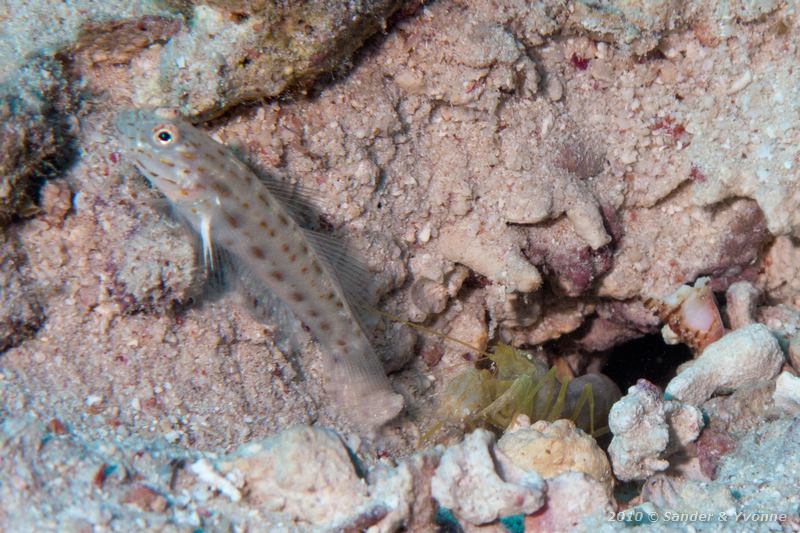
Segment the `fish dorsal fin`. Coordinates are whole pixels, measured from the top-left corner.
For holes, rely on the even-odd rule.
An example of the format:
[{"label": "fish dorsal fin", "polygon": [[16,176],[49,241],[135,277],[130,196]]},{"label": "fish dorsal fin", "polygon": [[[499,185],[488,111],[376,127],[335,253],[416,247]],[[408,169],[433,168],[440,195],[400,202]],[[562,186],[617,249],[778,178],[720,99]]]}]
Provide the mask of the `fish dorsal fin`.
[{"label": "fish dorsal fin", "polygon": [[303,229],[304,235],[312,246],[321,260],[339,283],[346,299],[362,326],[366,323],[369,309],[371,308],[370,289],[369,282],[371,275],[368,269],[357,257],[346,243],[332,235],[309,229]]},{"label": "fish dorsal fin", "polygon": [[237,171],[254,175],[282,205],[286,208],[301,227],[315,227],[319,212],[318,206],[325,204],[319,198],[319,193],[313,189],[298,183],[292,183],[288,179],[279,177],[259,169],[257,165],[250,162],[245,154],[241,153],[238,149],[228,146],[227,148],[235,155],[226,163]]},{"label": "fish dorsal fin", "polygon": [[320,203],[316,201],[314,190],[300,184],[292,183],[286,180],[267,175],[258,175],[260,180],[274,197],[287,209],[298,224],[304,228],[310,228],[317,225],[319,211],[318,206]]}]

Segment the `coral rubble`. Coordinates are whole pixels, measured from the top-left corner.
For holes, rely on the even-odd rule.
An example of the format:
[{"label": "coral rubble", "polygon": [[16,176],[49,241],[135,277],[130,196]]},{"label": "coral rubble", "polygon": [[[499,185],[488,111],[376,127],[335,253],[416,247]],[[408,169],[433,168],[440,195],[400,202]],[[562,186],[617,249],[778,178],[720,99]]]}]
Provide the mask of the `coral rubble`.
[{"label": "coral rubble", "polygon": [[613,480],[607,456],[597,445],[594,439],[579,429],[569,420],[559,420],[552,423],[538,421],[531,425],[528,421],[522,421],[518,418],[515,424],[511,426],[498,441],[497,448],[505,454],[514,465],[529,471],[535,471],[547,480],[565,472],[581,472],[600,482],[610,496],[613,486]]},{"label": "coral rubble", "polygon": [[[494,438],[486,430],[477,430],[465,438],[462,443],[445,451],[431,483],[433,497],[442,505],[450,509],[460,518],[477,525],[492,522],[503,516],[533,513],[544,504],[545,483],[535,471],[526,472],[513,464],[494,446]],[[496,462],[500,462],[503,476],[498,471]]]},{"label": "coral rubble", "polygon": [[613,406],[609,415],[609,428],[614,436],[608,450],[615,475],[622,480],[643,479],[668,468],[669,464],[666,458],[671,454],[686,446],[697,438],[704,424],[700,410],[693,406],[676,400],[663,400],[659,389],[645,380],[640,380],[638,384],[630,388],[627,395]]}]

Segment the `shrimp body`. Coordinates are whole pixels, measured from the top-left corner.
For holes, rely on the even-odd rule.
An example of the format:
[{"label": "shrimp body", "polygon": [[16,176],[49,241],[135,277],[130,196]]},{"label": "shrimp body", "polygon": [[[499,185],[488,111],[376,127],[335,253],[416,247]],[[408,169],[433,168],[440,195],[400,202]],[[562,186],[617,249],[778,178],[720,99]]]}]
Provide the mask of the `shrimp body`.
[{"label": "shrimp body", "polygon": [[257,279],[277,295],[308,328],[321,345],[326,357],[326,389],[337,398],[345,415],[360,429],[369,432],[395,417],[403,407],[402,397],[393,392],[385,373],[336,276],[317,249],[308,232],[300,227],[289,211],[261,180],[227,148],[193,126],[173,109],[126,110],[118,114],[116,125],[124,150],[153,185],[159,189],[201,237],[205,262],[213,267],[215,246],[222,246],[247,268]]}]

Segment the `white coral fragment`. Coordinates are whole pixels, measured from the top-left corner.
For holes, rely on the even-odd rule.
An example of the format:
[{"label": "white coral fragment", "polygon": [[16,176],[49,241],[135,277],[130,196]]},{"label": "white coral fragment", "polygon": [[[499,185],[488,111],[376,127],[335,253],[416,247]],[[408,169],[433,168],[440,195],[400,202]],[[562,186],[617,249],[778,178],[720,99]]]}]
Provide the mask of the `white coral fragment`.
[{"label": "white coral fragment", "polygon": [[762,296],[761,291],[754,285],[747,281],[739,281],[730,285],[726,292],[726,313],[731,330],[738,329],[754,322],[754,318],[759,301]]},{"label": "white coral fragment", "polygon": [[704,424],[700,410],[693,406],[672,400],[665,401],[657,387],[645,380],[641,380],[628,390],[628,394],[613,406],[609,415],[609,428],[614,436],[608,450],[614,472],[618,478],[624,481],[646,478],[657,472],[665,470],[670,466],[665,457],[685,446],[697,438]]},{"label": "white coral fragment", "polygon": [[279,524],[293,523],[294,530],[317,531],[368,530],[372,533],[388,533],[407,527],[412,530],[414,523],[433,513],[433,501],[430,495],[431,480],[443,450],[441,446],[411,455],[395,466],[380,462],[362,477],[353,462],[353,456],[337,433],[324,427],[294,426],[269,438],[250,442],[232,453],[212,459],[202,457],[190,466],[189,470],[199,479],[200,485],[194,492],[198,500],[207,501],[210,490],[226,496],[251,518],[258,531],[284,530]]},{"label": "white coral fragment", "polygon": [[527,471],[534,471],[549,480],[566,472],[581,472],[598,481],[609,495],[613,490],[613,481],[610,464],[606,455],[600,448],[594,439],[576,427],[572,421],[563,419],[552,422],[541,420],[531,425],[526,415],[519,415],[497,443],[498,449],[505,453],[515,465]]},{"label": "white coral fragment", "polygon": [[479,429],[465,437],[463,442],[446,450],[431,482],[432,495],[442,506],[451,510],[459,517],[474,525],[486,524],[504,516],[534,513],[545,503],[545,483],[539,475],[534,472],[521,473],[504,457],[503,472],[505,477],[513,476],[516,482],[508,482],[502,478],[495,464],[495,457],[500,458],[502,452],[493,448],[495,439],[489,431]]},{"label": "white coral fragment", "polygon": [[588,243],[592,249],[596,250],[611,242],[611,236],[606,232],[602,216],[596,199],[584,188],[574,182],[568,182],[567,190],[572,191],[574,195],[567,203],[565,213],[568,219],[572,224],[576,233]]},{"label": "white coral fragment", "polygon": [[525,531],[571,531],[586,530],[578,526],[582,519],[595,515],[609,516],[614,510],[614,504],[605,484],[582,472],[565,472],[555,477],[547,480],[547,489],[548,497],[547,506],[541,511],[533,515],[525,517]]},{"label": "white coral fragment", "polygon": [[207,459],[201,458],[190,466],[191,472],[195,474],[199,480],[213,487],[221,493],[228,497],[233,502],[237,502],[241,500],[241,491],[229,480],[217,472]]},{"label": "white coral fragment", "polygon": [[757,322],[729,333],[707,347],[700,357],[690,364],[667,385],[665,394],[690,404],[699,405],[717,393],[733,391],[744,386],[775,377],[780,370],[785,358],[777,340],[767,327]]}]

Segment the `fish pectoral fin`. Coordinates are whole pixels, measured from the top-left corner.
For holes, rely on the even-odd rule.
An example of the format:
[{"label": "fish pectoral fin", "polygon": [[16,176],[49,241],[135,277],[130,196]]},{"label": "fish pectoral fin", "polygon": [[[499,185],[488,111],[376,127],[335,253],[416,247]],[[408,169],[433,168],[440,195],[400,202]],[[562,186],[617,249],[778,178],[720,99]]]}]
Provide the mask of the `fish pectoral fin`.
[{"label": "fish pectoral fin", "polygon": [[211,216],[205,216],[201,218],[200,225],[200,235],[202,246],[204,265],[209,272],[213,272],[215,268],[213,243],[211,233]]}]

